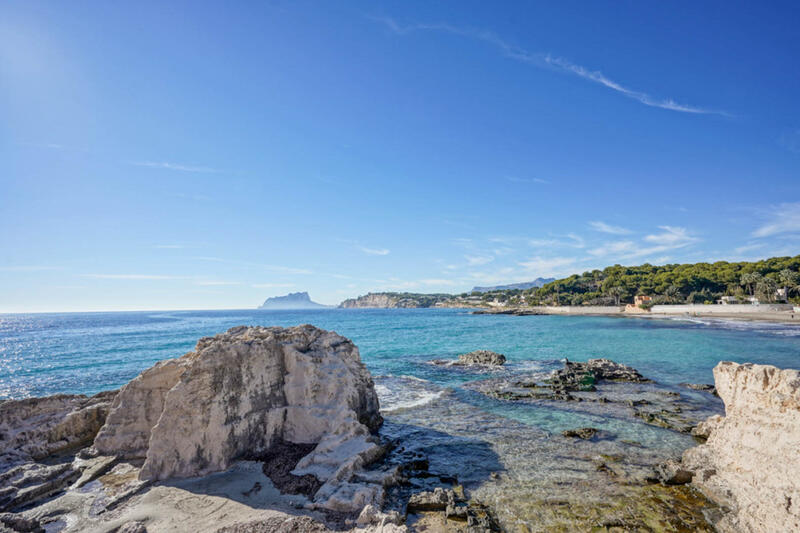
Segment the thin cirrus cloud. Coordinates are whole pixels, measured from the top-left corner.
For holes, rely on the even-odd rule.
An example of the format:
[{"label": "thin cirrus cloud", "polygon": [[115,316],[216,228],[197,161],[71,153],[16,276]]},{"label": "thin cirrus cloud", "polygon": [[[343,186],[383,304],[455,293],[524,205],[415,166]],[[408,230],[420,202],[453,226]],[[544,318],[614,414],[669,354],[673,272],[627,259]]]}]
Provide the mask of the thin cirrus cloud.
[{"label": "thin cirrus cloud", "polygon": [[511,44],[489,31],[458,27],[447,24],[426,24],[422,23],[403,25],[388,17],[369,17],[383,24],[396,35],[406,35],[413,32],[428,31],[447,33],[482,41],[499,49],[506,57],[541,68],[552,68],[581,78],[600,85],[644,105],[682,113],[699,114],[711,114],[731,116],[726,112],[677,102],[670,98],[656,98],[644,92],[629,88],[609,78],[599,71],[589,69],[571,62],[564,58],[547,54],[532,52]]},{"label": "thin cirrus cloud", "polygon": [[795,234],[800,234],[800,202],[794,203],[784,203],[773,207],[763,216],[767,221],[750,234],[754,237],[761,238],[780,235]]},{"label": "thin cirrus cloud", "polygon": [[381,248],[372,248],[358,245],[357,248],[362,252],[368,255],[380,256],[384,256],[389,255],[390,251],[389,249]]},{"label": "thin cirrus cloud", "polygon": [[597,257],[615,256],[621,259],[634,259],[651,256],[673,250],[684,248],[699,241],[697,237],[693,236],[686,228],[665,225],[659,226],[660,232],[650,234],[644,237],[642,242],[638,243],[628,240],[608,242],[587,252],[591,255]]},{"label": "thin cirrus cloud", "polygon": [[632,233],[632,231],[626,228],[618,226],[611,225],[601,221],[593,221],[589,222],[589,226],[594,230],[599,232],[617,235],[624,235]]},{"label": "thin cirrus cloud", "polygon": [[548,184],[551,182],[545,179],[539,178],[522,178],[514,176],[509,176],[505,178],[510,182],[519,183],[527,183],[544,184]]},{"label": "thin cirrus cloud", "polygon": [[494,261],[494,256],[473,256],[467,255],[464,256],[468,263],[468,265],[472,266],[483,265]]},{"label": "thin cirrus cloud", "polygon": [[84,277],[96,279],[121,280],[170,280],[189,279],[181,276],[162,275],[140,274],[86,274],[82,276]]},{"label": "thin cirrus cloud", "polygon": [[198,173],[216,173],[220,172],[219,170],[205,166],[189,165],[166,162],[144,161],[133,161],[128,164],[136,166],[185,172]]}]

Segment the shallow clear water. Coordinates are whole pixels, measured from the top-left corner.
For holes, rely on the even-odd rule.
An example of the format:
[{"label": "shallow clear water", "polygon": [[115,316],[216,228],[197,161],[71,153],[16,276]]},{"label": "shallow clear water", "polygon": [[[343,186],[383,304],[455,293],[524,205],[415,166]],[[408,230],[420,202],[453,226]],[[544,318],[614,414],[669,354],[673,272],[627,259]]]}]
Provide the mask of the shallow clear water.
[{"label": "shallow clear water", "polygon": [[[713,366],[721,360],[772,364],[781,367],[800,367],[800,327],[712,320],[679,320],[596,317],[473,315],[463,310],[394,310],[259,311],[261,310],[0,315],[0,399],[64,393],[92,393],[119,387],[159,360],[179,356],[191,350],[198,339],[241,324],[289,326],[308,322],[351,338],[360,348],[362,359],[373,375],[386,422],[380,432],[398,444],[395,450],[424,454],[435,473],[459,480],[472,495],[491,505],[507,529],[533,530],[566,525],[566,530],[581,529],[595,509],[639,498],[645,486],[638,482],[659,462],[695,444],[689,435],[645,424],[623,402],[611,403],[497,400],[480,392],[490,381],[541,378],[562,365],[563,358],[579,361],[602,356],[634,367],[658,384],[599,387],[606,396],[631,393],[670,398],[679,392],[682,412],[695,422],[723,409],[720,401],[709,394],[679,387],[680,382],[711,383]],[[493,370],[433,365],[431,359],[449,359],[479,348],[505,353],[509,361],[503,368]],[[560,430],[586,426],[601,429],[600,437],[588,442],[561,437]],[[608,468],[598,468],[598,457],[625,457]],[[565,517],[565,509],[585,509],[588,503],[593,509]],[[568,501],[570,505],[549,505],[553,500]]]}]

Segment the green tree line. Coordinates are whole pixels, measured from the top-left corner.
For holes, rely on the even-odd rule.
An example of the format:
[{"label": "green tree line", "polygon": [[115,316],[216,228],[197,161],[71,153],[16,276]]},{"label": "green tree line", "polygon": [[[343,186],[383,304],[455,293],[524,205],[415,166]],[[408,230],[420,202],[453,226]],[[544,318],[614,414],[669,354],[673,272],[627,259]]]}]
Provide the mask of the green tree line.
[{"label": "green tree line", "polygon": [[[792,257],[776,257],[754,262],[729,262],[723,261],[708,263],[626,266],[616,265],[600,270],[594,270],[556,280],[541,287],[526,290],[496,291],[480,294],[481,298],[488,301],[495,299],[514,305],[617,305],[632,302],[634,296],[639,294],[651,296],[654,304],[713,303],[723,296],[734,296],[742,302],[749,297],[756,297],[762,302],[793,301],[800,304],[800,255]],[[787,298],[781,296],[785,291]]]}]

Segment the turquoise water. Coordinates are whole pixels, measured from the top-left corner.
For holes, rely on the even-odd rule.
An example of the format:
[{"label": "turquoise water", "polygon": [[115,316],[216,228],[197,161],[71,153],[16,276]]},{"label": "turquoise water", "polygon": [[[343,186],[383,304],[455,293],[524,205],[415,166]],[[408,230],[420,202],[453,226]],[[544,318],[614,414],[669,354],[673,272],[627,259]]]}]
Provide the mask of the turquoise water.
[{"label": "turquoise water", "polygon": [[510,371],[552,366],[565,357],[574,360],[605,357],[634,366],[647,376],[667,384],[712,381],[711,369],[720,360],[774,364],[780,367],[800,367],[800,327],[729,322],[632,319],[593,317],[473,315],[463,310],[376,310],[259,311],[261,310],[0,315],[0,398],[15,398],[62,393],[91,393],[119,387],[158,360],[179,356],[192,349],[197,339],[240,324],[285,326],[307,323],[334,330],[352,339],[360,348],[363,361],[375,376],[416,376],[441,386],[454,386],[477,377],[474,373],[455,372],[428,364],[431,359],[454,358],[457,354],[476,349],[489,349],[503,353],[511,360]]},{"label": "turquoise water", "polygon": [[[457,479],[471,495],[488,504],[511,530],[516,523],[546,529],[534,501],[612,502],[628,496],[658,463],[696,444],[688,434],[645,424],[617,395],[631,393],[637,398],[648,397],[653,405],[680,397],[680,410],[693,424],[723,410],[721,402],[712,395],[679,387],[680,382],[712,383],[712,368],[721,360],[775,364],[780,367],[800,367],[800,327],[740,322],[593,317],[473,315],[463,310],[331,310],[284,312],[259,310],[11,315],[0,315],[0,399],[64,393],[91,393],[120,387],[158,360],[180,356],[193,348],[198,339],[241,324],[288,326],[307,322],[348,336],[360,347],[362,359],[374,377],[385,421],[380,434],[396,444],[389,456],[415,454],[428,458],[433,475],[424,478],[432,487],[444,479]],[[578,361],[602,356],[633,366],[656,384],[600,384],[599,391],[609,402],[504,401],[482,393],[494,383],[543,378],[567,358]],[[500,370],[431,365],[433,359],[455,359],[458,354],[477,349],[488,349],[504,353],[510,361]],[[597,457],[625,457],[614,465],[626,471],[621,483],[597,468]],[[587,426],[600,429],[599,437],[589,442],[562,437],[561,430]],[[417,479],[414,490],[425,488]],[[389,500],[402,501],[398,492]]]}]

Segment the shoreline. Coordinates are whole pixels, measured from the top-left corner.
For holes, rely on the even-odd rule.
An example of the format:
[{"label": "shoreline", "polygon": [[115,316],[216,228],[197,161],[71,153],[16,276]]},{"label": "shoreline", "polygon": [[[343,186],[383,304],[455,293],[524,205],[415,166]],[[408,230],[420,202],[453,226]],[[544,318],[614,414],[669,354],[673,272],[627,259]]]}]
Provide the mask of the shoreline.
[{"label": "shoreline", "polygon": [[758,322],[782,324],[795,324],[800,325],[800,312],[786,311],[719,312],[715,311],[699,311],[668,313],[664,312],[632,312],[604,310],[584,310],[579,307],[559,308],[550,309],[543,307],[519,307],[517,308],[484,308],[471,312],[477,315],[503,315],[526,316],[551,315],[562,316],[596,316],[630,318],[669,319],[691,318],[708,319],[718,319],[736,322]]}]

